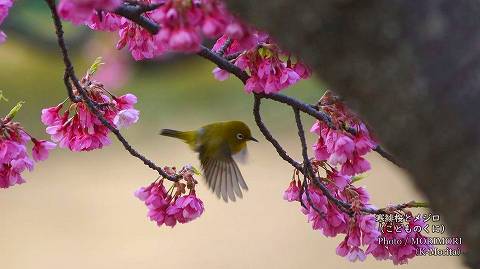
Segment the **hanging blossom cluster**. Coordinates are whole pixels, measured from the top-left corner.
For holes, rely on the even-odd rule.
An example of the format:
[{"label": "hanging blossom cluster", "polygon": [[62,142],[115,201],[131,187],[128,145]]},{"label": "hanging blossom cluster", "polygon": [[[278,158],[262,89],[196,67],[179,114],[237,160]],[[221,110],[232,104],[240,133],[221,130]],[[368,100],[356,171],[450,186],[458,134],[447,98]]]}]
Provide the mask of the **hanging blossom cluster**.
[{"label": "hanging blossom cluster", "polygon": [[[88,151],[101,148],[111,143],[109,136],[110,131],[89,109],[87,105],[84,101],[66,103],[68,99],[56,106],[43,109],[41,117],[42,122],[47,126],[46,131],[51,137],[53,141],[58,143],[61,148],[67,148],[73,151]],[[132,94],[127,94],[117,97],[106,90],[102,84],[92,79],[93,75],[101,63],[98,59],[80,82],[81,85],[89,97],[99,109],[102,115],[110,124],[119,128],[127,127],[137,122],[139,118],[139,111],[133,107],[137,102],[136,96]],[[74,85],[71,85],[74,95],[81,99],[81,97]]]},{"label": "hanging blossom cluster", "polygon": [[[260,32],[244,24],[228,12],[222,0],[189,0],[185,1],[169,0],[164,1],[148,0],[139,1],[135,4],[161,4],[158,8],[145,12],[143,16],[159,25],[160,29],[159,34],[153,35],[145,29],[134,22],[110,12],[115,6],[119,6],[118,1],[63,0],[59,6],[60,15],[64,18],[78,24],[83,23],[96,30],[118,31],[121,36],[116,48],[121,49],[127,46],[135,60],[150,59],[171,51],[192,53],[199,51],[202,38],[218,38],[213,50],[220,50],[228,39],[232,43],[226,50],[227,57],[238,54],[230,60],[241,69],[249,73],[250,77],[246,83],[245,88],[247,92],[257,92],[274,93],[286,88],[302,79],[308,78],[311,73],[310,69],[290,54],[280,49],[268,35]],[[217,79],[222,80],[228,78],[228,72],[217,68],[213,72]]]},{"label": "hanging blossom cluster", "polygon": [[191,166],[185,166],[177,173],[176,167],[165,167],[164,170],[168,175],[179,175],[180,177],[178,181],[173,184],[167,191],[163,179],[155,181],[146,187],[142,187],[135,192],[135,196],[139,199],[144,202],[148,209],[148,216],[150,220],[156,222],[158,226],[166,225],[173,228],[177,223],[187,223],[201,216],[204,210],[203,202],[196,196],[195,187],[198,182],[194,179],[194,175],[199,173]]},{"label": "hanging blossom cluster", "polygon": [[[300,202],[302,206],[301,211],[306,215],[314,230],[321,231],[323,235],[328,237],[345,236],[336,249],[337,255],[345,257],[352,262],[365,260],[368,254],[379,260],[391,260],[395,264],[403,264],[415,256],[418,249],[429,250],[432,245],[423,245],[419,243],[427,240],[411,240],[424,237],[419,231],[412,228],[416,226],[423,227],[427,224],[421,219],[417,220],[405,218],[400,221],[388,223],[381,227],[373,214],[365,213],[361,209],[376,209],[369,202],[370,196],[364,187],[357,187],[353,185],[354,181],[359,179],[342,175],[323,161],[313,160],[312,165],[319,179],[336,199],[352,205],[351,212],[331,201],[330,201],[317,186],[314,181],[308,180],[303,183],[299,176],[300,172],[296,171],[290,185],[284,193],[284,199],[290,202]],[[391,212],[403,215],[412,215],[411,211],[391,209]],[[325,171],[325,177],[320,176],[320,170]],[[386,244],[386,242],[403,242],[396,244]]]},{"label": "hanging blossom cluster", "polygon": [[[238,56],[231,60],[238,67],[249,74],[250,78],[246,81],[245,90],[250,93],[252,92],[259,93],[276,93],[296,83],[300,80],[309,78],[311,74],[310,69],[304,64],[293,57],[288,52],[282,51],[268,35],[248,28],[240,24],[238,26],[239,32],[244,33],[243,35],[239,35],[239,39],[232,38],[231,35],[227,34],[218,39],[213,49],[219,51],[229,39],[232,43],[226,51],[227,55],[234,55],[238,54]],[[229,73],[217,67],[213,70],[214,77],[221,81],[229,78]]]},{"label": "hanging blossom cluster", "polygon": [[160,4],[159,8],[143,13],[144,16],[160,26],[159,34],[153,35],[134,22],[113,13],[114,9],[123,4],[128,5],[130,3],[116,0],[105,0],[101,1],[89,0],[62,0],[58,7],[60,16],[64,19],[71,21],[76,24],[85,24],[94,30],[113,31],[119,31],[120,39],[116,48],[121,49],[127,46],[135,60],[149,59],[163,54],[168,51],[191,52],[198,52],[203,37],[210,38],[216,38],[225,32],[234,19],[227,11],[223,1],[217,0],[204,0],[188,1],[168,0],[164,1],[154,0],[139,0],[134,4],[141,5]]},{"label": "hanging blossom cluster", "polygon": [[[360,121],[331,91],[327,91],[318,104],[331,118],[335,129],[330,128],[325,122],[317,121],[310,130],[319,137],[313,148],[316,157],[312,162],[313,169],[320,182],[316,182],[311,179],[305,179],[303,184],[296,171],[290,185],[284,193],[284,199],[291,202],[296,201],[302,203],[302,212],[306,215],[314,230],[320,230],[326,237],[345,236],[336,250],[337,254],[353,262],[358,260],[363,262],[369,254],[379,260],[390,259],[395,264],[403,264],[415,256],[418,249],[430,249],[431,245],[421,245],[410,239],[423,237],[419,231],[402,228],[417,225],[422,220],[406,222],[389,223],[384,227],[380,227],[373,214],[362,211],[366,209],[376,209],[369,203],[370,197],[365,187],[357,187],[352,184],[360,179],[357,175],[370,169],[370,165],[362,156],[376,147],[376,142],[371,136],[365,124]],[[324,184],[334,198],[352,206],[347,209],[327,198],[316,183]],[[397,210],[392,207],[391,211],[403,215],[411,215],[410,210]],[[393,239],[408,243],[390,245],[382,243]],[[354,131],[355,135],[345,130]],[[397,229],[386,229],[393,226]],[[420,227],[424,227],[425,223],[421,223]]]},{"label": "hanging blossom cluster", "polygon": [[[22,173],[27,170],[32,171],[34,167],[34,162],[42,161],[48,158],[49,152],[52,149],[56,147],[56,144],[45,140],[38,140],[27,133],[20,123],[13,121],[14,116],[20,109],[22,105],[21,101],[11,110],[9,114],[2,119],[0,119],[0,188],[8,188],[15,185],[25,183],[25,179],[22,177]],[[33,145],[31,153],[32,157],[31,158],[27,152],[27,146],[28,142],[32,142]]]},{"label": "hanging blossom cluster", "polygon": [[[13,0],[0,0],[0,25],[3,23],[4,19],[8,16],[9,10],[12,6],[13,4]],[[7,38],[6,34],[2,31],[0,29],[0,44],[4,42],[5,42],[6,38]]]},{"label": "hanging blossom cluster", "polygon": [[[363,156],[372,150],[377,146],[376,142],[371,136],[367,126],[336,97],[331,91],[327,91],[321,99],[318,104],[322,110],[326,112],[331,118],[332,122],[336,129],[332,129],[324,121],[318,121],[311,127],[311,132],[318,135],[318,139],[313,148],[315,154],[315,158],[320,161],[326,161],[331,165],[335,167],[339,166],[342,175],[352,176],[358,174],[368,171],[371,167],[369,163]],[[354,134],[346,130],[353,130]]]}]

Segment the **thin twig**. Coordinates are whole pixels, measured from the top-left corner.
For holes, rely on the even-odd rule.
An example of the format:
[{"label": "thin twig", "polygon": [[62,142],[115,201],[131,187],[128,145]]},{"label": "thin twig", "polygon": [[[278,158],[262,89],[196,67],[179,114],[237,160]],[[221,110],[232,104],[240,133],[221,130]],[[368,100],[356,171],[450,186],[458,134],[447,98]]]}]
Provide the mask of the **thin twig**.
[{"label": "thin twig", "polygon": [[293,108],[294,113],[298,131],[298,135],[300,139],[302,150],[302,154],[304,162],[304,172],[308,178],[310,178],[314,183],[323,193],[328,199],[330,201],[336,205],[339,209],[350,215],[352,213],[351,209],[351,205],[345,202],[334,197],[328,189],[316,176],[313,170],[308,154],[307,145],[304,130],[299,111],[297,108]]},{"label": "thin twig", "polygon": [[301,164],[297,162],[287,154],[287,153],[282,147],[279,143],[271,134],[268,129],[264,124],[262,120],[260,110],[261,98],[257,96],[255,96],[253,112],[256,123],[260,130],[264,136],[273,146],[276,150],[280,157],[289,163],[295,168],[301,172],[302,168]]},{"label": "thin twig", "polygon": [[231,38],[227,38],[223,45],[222,46],[217,52],[217,54],[218,54],[223,57],[225,53],[228,49],[232,43],[232,39]]}]

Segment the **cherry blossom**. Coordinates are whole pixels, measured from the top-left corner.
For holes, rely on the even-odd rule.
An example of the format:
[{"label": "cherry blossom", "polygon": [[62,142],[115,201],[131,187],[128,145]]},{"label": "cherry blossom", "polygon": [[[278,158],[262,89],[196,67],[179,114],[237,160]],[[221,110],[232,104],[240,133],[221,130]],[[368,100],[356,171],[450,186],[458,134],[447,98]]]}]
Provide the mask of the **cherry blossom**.
[{"label": "cherry blossom", "polygon": [[[0,25],[3,23],[4,19],[8,16],[9,10],[12,6],[13,4],[13,0],[0,0]],[[4,42],[5,42],[7,36],[6,35],[3,31],[0,30],[0,44]]]},{"label": "cherry blossom", "polygon": [[[187,223],[201,216],[204,211],[204,206],[202,201],[196,195],[195,190],[196,180],[192,177],[196,173],[194,168],[190,166],[184,166],[178,173],[180,180],[176,182],[167,190],[164,185],[164,180],[157,180],[148,186],[139,188],[135,193],[135,196],[145,203],[148,209],[148,216],[150,220],[156,222],[158,226],[166,226],[173,227],[178,223]],[[165,167],[165,172],[170,175],[176,175],[176,168]],[[186,189],[190,192],[186,195]]]},{"label": "cherry blossom", "polygon": [[[91,24],[95,16],[102,16],[102,14],[98,14],[96,10],[102,10],[107,11],[112,10],[119,6],[124,1],[118,0],[61,0],[58,5],[58,12],[61,18],[70,21],[75,24]],[[109,19],[107,16],[106,18],[108,21]]]},{"label": "cherry blossom", "polygon": [[[43,109],[41,119],[43,123],[47,126],[46,132],[51,135],[51,139],[59,144],[60,148],[67,148],[73,151],[88,151],[101,148],[111,143],[108,136],[110,131],[89,109],[86,103],[79,101],[68,104],[64,112],[60,112],[65,105],[65,102],[53,107]],[[81,81],[82,86],[90,98],[97,106],[101,112],[102,116],[111,124],[120,128],[129,126],[138,121],[139,114],[138,110],[134,109],[133,105],[137,102],[137,98],[133,94],[128,94],[118,97],[114,96],[104,88],[104,85],[92,79],[94,71],[89,70],[86,75]]]}]

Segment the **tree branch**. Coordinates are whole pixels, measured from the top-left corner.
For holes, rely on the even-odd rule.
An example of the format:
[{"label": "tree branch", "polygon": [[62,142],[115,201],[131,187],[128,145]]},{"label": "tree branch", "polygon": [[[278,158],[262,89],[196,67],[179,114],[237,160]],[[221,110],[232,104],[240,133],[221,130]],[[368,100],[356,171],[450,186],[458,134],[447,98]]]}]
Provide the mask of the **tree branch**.
[{"label": "tree branch", "polygon": [[160,28],[158,24],[152,20],[142,14],[146,13],[145,12],[153,10],[161,6],[163,4],[153,4],[143,5],[136,3],[125,2],[114,10],[114,13],[128,19],[133,22],[144,28],[148,31],[153,35],[157,34]]},{"label": "tree branch", "polygon": [[62,53],[65,67],[65,72],[64,79],[69,96],[72,95],[71,100],[79,101],[77,96],[74,95],[72,88],[69,82],[69,78],[89,109],[100,121],[104,125],[113,133],[131,155],[141,160],[145,165],[159,173],[163,177],[172,181],[177,181],[180,175],[170,176],[161,168],[134,149],[115,127],[106,120],[94,103],[89,97],[87,93],[81,85],[75,74],[73,65],[69,57],[68,52],[63,35],[63,27],[56,9],[55,0],[45,0],[50,9],[56,30],[57,40]]}]

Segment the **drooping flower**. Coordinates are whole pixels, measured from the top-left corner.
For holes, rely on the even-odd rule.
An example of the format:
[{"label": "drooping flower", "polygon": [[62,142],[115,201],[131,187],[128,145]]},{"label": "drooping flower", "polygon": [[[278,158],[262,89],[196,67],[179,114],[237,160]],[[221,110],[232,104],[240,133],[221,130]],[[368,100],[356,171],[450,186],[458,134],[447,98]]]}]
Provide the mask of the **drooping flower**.
[{"label": "drooping flower", "polygon": [[34,145],[32,149],[32,156],[35,161],[42,161],[47,159],[49,155],[50,150],[55,148],[56,144],[49,141],[43,140],[33,140]]},{"label": "drooping flower", "polygon": [[[48,108],[42,110],[42,122],[47,126],[46,132],[51,135],[51,139],[59,144],[60,148],[67,148],[73,151],[88,151],[101,148],[111,143],[109,136],[110,130],[91,112],[86,103],[82,101],[76,103],[71,103],[63,113],[59,113],[65,105],[63,103],[57,106]],[[85,77],[81,80],[81,84],[89,97],[97,106],[102,116],[111,124],[120,128],[129,126],[138,120],[139,112],[132,107],[137,101],[135,96],[131,94],[124,95],[119,97],[111,96],[109,92],[105,90],[103,84],[93,80],[91,71],[89,71]]]},{"label": "drooping flower", "polygon": [[[120,39],[116,45],[117,49],[121,49],[127,46],[132,55],[135,60],[151,59],[165,52],[165,48],[159,45],[156,41],[157,37],[148,32],[147,30],[133,22],[130,21],[122,17],[121,24],[121,28],[119,32]],[[151,12],[148,12],[143,15],[148,17]]]},{"label": "drooping flower", "polygon": [[177,198],[175,202],[174,207],[169,208],[167,211],[170,215],[174,215],[176,219],[179,223],[186,223],[191,221],[197,218],[202,214],[204,210],[204,206],[202,201],[196,197],[194,191],[193,193]]},{"label": "drooping flower", "polygon": [[128,127],[134,124],[138,121],[139,117],[139,111],[135,109],[126,109],[118,112],[116,116],[114,117],[113,122],[118,128],[121,128]]},{"label": "drooping flower", "polygon": [[[250,30],[240,24],[232,24],[232,29],[236,29],[231,35],[226,34],[217,41],[213,49],[218,51],[222,47],[230,36],[231,43],[225,51],[226,55],[242,52],[237,58],[233,60],[236,66],[243,70],[248,72],[250,76],[246,83],[245,88],[246,92],[265,93],[275,93],[290,86],[302,79],[308,78],[310,73],[304,64],[294,60],[289,54],[282,51],[272,40],[268,35],[260,32]],[[224,79],[228,76],[215,69],[214,74],[217,79]],[[235,36],[242,39],[234,39]]]},{"label": "drooping flower", "polygon": [[[360,121],[357,116],[335,97],[332,92],[328,91],[320,100],[319,104],[322,109],[331,116],[333,124],[338,128],[334,129],[322,121],[317,121],[312,127],[310,131],[318,135],[318,140],[313,146],[315,157],[318,161],[326,161],[333,166],[341,166],[340,170],[341,174],[350,176],[362,173],[371,169],[369,162],[363,156],[376,147],[376,143],[370,134],[368,129],[365,124]],[[354,130],[354,134],[348,130]]]},{"label": "drooping flower", "polygon": [[110,32],[117,31],[121,28],[122,22],[122,17],[111,12],[103,11],[95,11],[91,16],[89,20],[86,21],[86,23],[91,29],[101,31],[106,31]]},{"label": "drooping flower", "polygon": [[300,201],[300,191],[301,185],[300,181],[292,180],[288,188],[284,191],[283,198],[283,199],[288,201],[291,202],[296,201]]},{"label": "drooping flower", "polygon": [[[135,196],[145,203],[148,209],[148,216],[151,220],[156,222],[158,226],[166,225],[173,228],[177,223],[187,223],[199,217],[204,212],[204,206],[202,201],[196,196],[195,189],[196,182],[193,177],[194,169],[190,166],[184,166],[178,173],[180,180],[174,183],[172,187],[167,191],[162,180],[153,183],[146,187],[142,187],[135,192]],[[175,175],[177,172],[175,168],[165,167],[164,170],[168,175]],[[185,187],[191,191],[185,195]],[[179,183],[183,181],[184,183]]]},{"label": "drooping flower", "polygon": [[23,128],[20,123],[13,121],[14,116],[20,109],[22,105],[21,101],[11,110],[9,114],[0,120],[0,188],[7,188],[15,185],[24,183],[25,179],[22,177],[22,173],[27,170],[32,171],[34,167],[34,162],[29,156],[27,152],[27,145],[28,141],[34,142],[32,153],[33,158],[35,161],[44,160],[48,157],[48,150],[54,148],[56,144],[43,140],[38,140],[30,136]]}]

